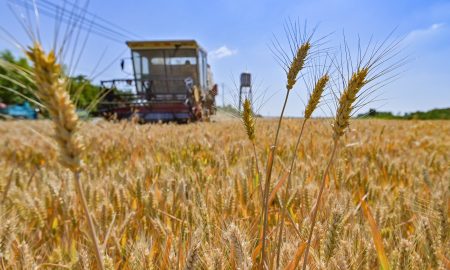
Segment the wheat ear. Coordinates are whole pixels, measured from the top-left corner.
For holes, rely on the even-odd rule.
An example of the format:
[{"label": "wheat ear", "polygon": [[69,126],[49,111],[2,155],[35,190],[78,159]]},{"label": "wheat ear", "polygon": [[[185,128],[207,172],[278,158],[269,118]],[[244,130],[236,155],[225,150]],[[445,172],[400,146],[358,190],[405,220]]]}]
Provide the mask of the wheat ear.
[{"label": "wheat ear", "polygon": [[255,119],[253,115],[252,108],[250,100],[247,97],[244,101],[243,106],[242,120],[247,134],[248,138],[251,142],[255,142]]},{"label": "wheat ear", "polygon": [[34,64],[34,70],[33,70],[36,87],[36,95],[44,106],[46,107],[55,126],[55,133],[54,137],[59,146],[60,152],[60,160],[62,165],[70,169],[74,174],[76,189],[82,203],[85,215],[88,221],[90,238],[93,243],[96,253],[95,253],[98,263],[98,267],[103,270],[104,266],[94,226],[87,204],[80,179],[81,159],[80,159],[83,148],[80,138],[77,134],[78,118],[75,108],[66,89],[67,89],[68,80],[63,76],[61,66],[57,61],[57,57],[53,51],[47,54],[45,53],[40,44],[36,43],[25,53]]},{"label": "wheat ear", "polygon": [[351,78],[346,89],[342,94],[339,100],[339,106],[336,115],[335,121],[333,126],[334,136],[335,141],[336,140],[343,135],[345,130],[349,125],[349,119],[351,115],[352,107],[353,104],[356,99],[358,93],[365,84],[369,69],[367,67],[358,70],[357,72],[353,73]]},{"label": "wheat ear", "polygon": [[200,244],[195,244],[191,249],[189,252],[185,263],[184,270],[191,270],[195,269],[196,265],[199,260],[199,252]]},{"label": "wheat ear", "polygon": [[227,233],[228,235],[228,239],[233,256],[236,269],[245,270],[251,269],[252,265],[250,258],[247,254],[248,254],[247,246],[244,238],[240,230],[235,224],[231,224],[229,229]]},{"label": "wheat ear", "polygon": [[321,98],[323,93],[326,86],[329,81],[329,77],[328,74],[325,74],[317,81],[311,94],[309,98],[308,103],[305,109],[305,113],[304,115],[305,119],[309,119],[317,107],[318,104]]},{"label": "wheat ear", "polygon": [[75,172],[79,171],[80,167],[80,157],[83,147],[76,133],[78,117],[75,111],[75,107],[71,101],[69,95],[66,90],[67,84],[67,80],[61,77],[62,73],[61,67],[57,62],[56,56],[53,51],[48,54],[45,53],[39,44],[36,44],[27,51],[27,55],[34,64],[34,75],[37,89],[36,94],[40,101],[47,109],[52,120],[55,125],[55,139],[59,145],[61,161],[62,164]]},{"label": "wheat ear", "polygon": [[330,260],[333,256],[335,252],[335,251],[339,244],[339,240],[340,224],[342,219],[342,215],[338,212],[334,212],[326,235],[325,245],[324,249],[325,261],[326,265],[328,266]]},{"label": "wheat ear", "polygon": [[301,69],[302,70],[303,69],[306,58],[308,54],[309,49],[311,48],[311,44],[309,42],[305,42],[299,47],[295,56],[287,73],[287,83],[286,87],[288,91],[292,89],[297,81],[297,77]]}]

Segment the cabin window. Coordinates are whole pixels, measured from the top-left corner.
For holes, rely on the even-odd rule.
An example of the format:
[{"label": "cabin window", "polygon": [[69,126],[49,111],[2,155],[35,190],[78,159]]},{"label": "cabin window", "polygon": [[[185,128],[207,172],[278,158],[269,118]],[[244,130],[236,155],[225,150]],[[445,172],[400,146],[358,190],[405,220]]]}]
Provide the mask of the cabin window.
[{"label": "cabin window", "polygon": [[137,52],[133,52],[132,59],[133,57],[133,62],[134,70],[136,77],[136,79],[140,79],[141,77],[141,57],[139,53]]},{"label": "cabin window", "polygon": [[142,74],[145,75],[149,75],[149,62],[148,58],[144,56],[143,58],[142,56]]},{"label": "cabin window", "polygon": [[154,65],[163,65],[164,63],[164,58],[162,57],[152,57],[151,60],[151,64]]},{"label": "cabin window", "polygon": [[166,64],[169,65],[196,65],[196,61],[197,62],[195,57],[170,57],[166,58]]},{"label": "cabin window", "polygon": [[156,57],[151,59],[151,64],[154,65],[163,65],[165,61],[165,64],[168,65],[196,65],[197,60],[196,59],[195,57],[166,57],[164,61],[164,58],[162,57]]},{"label": "cabin window", "polygon": [[[139,80],[151,82],[151,90],[153,94],[162,93],[186,93],[186,86],[184,80],[188,78],[192,78],[196,85],[203,86],[204,74],[200,81],[198,69],[200,59],[197,59],[197,53],[195,49],[185,49],[181,48],[177,49],[149,49],[133,51],[133,61],[135,74],[135,78],[139,81]],[[140,91],[143,89],[138,82],[137,90]]]}]

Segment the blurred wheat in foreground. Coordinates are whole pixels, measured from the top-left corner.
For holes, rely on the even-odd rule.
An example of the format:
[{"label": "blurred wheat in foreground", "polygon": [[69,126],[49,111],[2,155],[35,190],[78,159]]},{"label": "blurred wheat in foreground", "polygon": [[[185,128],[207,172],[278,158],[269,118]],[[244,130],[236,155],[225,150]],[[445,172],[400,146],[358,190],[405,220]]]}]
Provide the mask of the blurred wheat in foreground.
[{"label": "blurred wheat in foreground", "polygon": [[[83,174],[85,194],[104,254],[105,269],[252,269],[257,267],[261,196],[255,177],[253,148],[239,121],[220,123],[203,123],[183,126],[171,125],[135,125],[131,123],[84,123],[78,128],[85,141],[84,163],[89,165],[89,171]],[[386,256],[392,269],[447,269],[449,256],[449,196],[450,180],[449,161],[450,121],[418,121],[420,122],[360,120],[350,123],[355,130],[343,135],[340,156],[330,169],[317,218],[308,264],[310,269],[378,269],[380,265],[370,226],[361,208],[369,207],[371,215],[379,231]],[[49,138],[52,134],[51,121],[30,122],[1,122],[0,133],[0,269],[92,269],[97,263],[86,227],[78,224],[86,218],[71,183],[73,175],[61,166],[58,159],[59,151]],[[333,133],[325,120],[310,120],[298,150],[299,159],[292,170],[290,195],[288,199],[279,269],[294,269],[299,266],[309,232],[310,216],[320,185],[318,179],[329,154],[329,139]],[[278,150],[279,162],[274,164],[275,187],[282,179],[285,165],[289,162],[303,120],[287,120],[281,129]],[[270,129],[274,121],[258,120],[257,127],[259,146],[256,157],[263,162],[271,144]],[[271,202],[267,224],[277,224],[281,214],[281,191]],[[269,230],[267,250],[270,268],[274,269],[277,233]],[[366,192],[363,206],[356,195],[362,186]]]}]

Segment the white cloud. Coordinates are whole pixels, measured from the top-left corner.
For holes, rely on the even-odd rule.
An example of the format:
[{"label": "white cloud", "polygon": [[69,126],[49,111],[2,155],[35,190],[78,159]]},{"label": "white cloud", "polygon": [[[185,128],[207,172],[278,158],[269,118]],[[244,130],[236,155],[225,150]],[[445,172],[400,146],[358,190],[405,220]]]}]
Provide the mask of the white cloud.
[{"label": "white cloud", "polygon": [[423,40],[427,40],[433,36],[445,27],[445,23],[436,23],[434,24],[433,24],[427,28],[423,29],[417,29],[412,31],[406,36],[405,41],[408,43],[412,43]]},{"label": "white cloud", "polygon": [[229,48],[225,45],[224,45],[219,48],[209,53],[210,58],[213,59],[219,59],[231,56],[237,54],[238,51],[235,49],[231,49]]}]

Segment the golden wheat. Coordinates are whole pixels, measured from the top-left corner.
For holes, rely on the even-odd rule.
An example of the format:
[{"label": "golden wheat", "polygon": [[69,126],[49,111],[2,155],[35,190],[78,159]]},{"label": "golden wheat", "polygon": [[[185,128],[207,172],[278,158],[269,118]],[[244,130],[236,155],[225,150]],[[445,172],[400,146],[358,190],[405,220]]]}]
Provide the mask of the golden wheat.
[{"label": "golden wheat", "polygon": [[252,105],[249,99],[247,97],[244,101],[243,105],[243,109],[242,118],[243,122],[248,138],[251,142],[255,142],[255,120],[252,109]]},{"label": "golden wheat", "polygon": [[297,78],[299,73],[303,68],[308,55],[309,50],[311,49],[311,45],[309,41],[308,41],[300,45],[297,50],[296,54],[292,60],[287,73],[287,80],[286,89],[289,91],[293,88],[297,81]]},{"label": "golden wheat", "polygon": [[333,137],[336,140],[343,135],[345,130],[349,125],[349,121],[353,108],[352,106],[356,99],[357,95],[361,89],[366,83],[366,79],[370,68],[365,67],[360,69],[353,73],[350,79],[346,88],[343,92],[340,97],[338,106],[333,127],[334,133]]},{"label": "golden wheat", "polygon": [[[132,269],[130,257],[141,258],[140,245],[132,245],[146,239],[148,266],[161,270],[167,237],[173,239],[168,258],[169,268],[183,267],[192,246],[190,236],[196,229],[204,227],[199,208],[206,207],[210,231],[210,240],[198,237],[201,247],[196,267],[200,269],[230,269],[234,267],[228,259],[230,242],[222,242],[224,232],[229,230],[229,224],[234,223],[247,244],[245,253],[252,263],[252,269],[257,269],[260,255],[252,256],[258,247],[261,198],[252,180],[253,152],[244,147],[248,139],[240,121],[186,125],[133,125],[129,123],[112,123],[102,121],[79,126],[86,146],[84,161],[90,167],[85,189],[89,196],[90,207],[107,254],[106,262],[122,269]],[[448,236],[441,244],[441,209],[432,205],[443,205],[444,216],[448,217],[448,188],[450,176],[446,165],[450,126],[449,121],[408,121],[350,120],[355,131],[342,138],[342,156],[330,170],[328,184],[333,191],[325,190],[317,220],[321,228],[316,230],[313,243],[308,264],[310,268],[325,264],[325,256],[319,256],[324,250],[330,221],[337,205],[342,218],[338,232],[340,247],[335,248],[327,269],[342,269],[335,261],[349,261],[354,269],[379,269],[379,264],[369,228],[354,199],[353,192],[363,186],[369,191],[368,200],[382,235],[386,253],[394,267],[396,254],[402,252],[401,239],[408,241],[408,262],[412,269],[423,269],[432,264],[433,258],[428,255],[426,235],[421,219],[428,220],[431,239],[439,262],[450,255],[445,248],[438,252],[436,246],[449,246]],[[74,189],[61,189],[61,181],[68,177],[58,159],[58,149],[49,147],[50,143],[34,135],[36,131],[50,137],[52,124],[48,121],[4,122],[0,127],[0,164],[0,191],[4,190],[13,165],[13,179],[7,198],[0,206],[0,223],[0,259],[8,270],[19,264],[20,250],[15,248],[25,240],[30,253],[37,266],[47,263],[77,268],[96,267],[96,258],[84,234],[80,229],[80,221],[85,220],[83,211],[74,201],[77,197]],[[284,230],[282,254],[286,253],[287,259],[280,260],[280,269],[284,269],[299,256],[303,255],[310,222],[310,215],[320,186],[313,176],[322,174],[324,162],[328,156],[329,139],[334,130],[325,128],[329,121],[311,119],[298,152],[300,158],[292,170],[291,192],[288,201]],[[299,121],[287,119],[281,131],[278,158],[284,163],[290,162],[299,130]],[[276,121],[261,119],[258,123],[258,158],[262,159],[271,143],[270,129]],[[279,220],[280,206],[276,197],[267,216],[272,232]],[[276,258],[277,234],[269,233],[267,250],[268,258]],[[274,166],[274,175],[279,175],[285,171],[281,162]],[[428,168],[429,183],[424,181],[423,168]],[[38,168],[30,184],[26,186],[32,175],[32,168]],[[249,194],[247,201],[243,200],[242,194],[247,189]],[[365,140],[378,136],[388,139]],[[234,188],[236,178],[240,188]],[[203,204],[198,204],[198,197],[202,198]]]},{"label": "golden wheat", "polygon": [[305,109],[304,118],[307,119],[311,118],[312,113],[314,112],[318,105],[328,82],[329,82],[329,78],[328,74],[324,75],[318,79],[308,100],[308,102]]},{"label": "golden wheat", "polygon": [[59,143],[61,154],[61,163],[76,173],[80,168],[80,158],[83,147],[79,138],[76,132],[78,121],[78,117],[75,111],[75,107],[71,101],[67,89],[67,79],[63,77],[61,66],[57,63],[57,59],[53,51],[46,55],[38,42],[25,53],[34,64],[33,70],[36,88],[36,94],[40,101],[48,111],[55,125],[55,140]]}]

